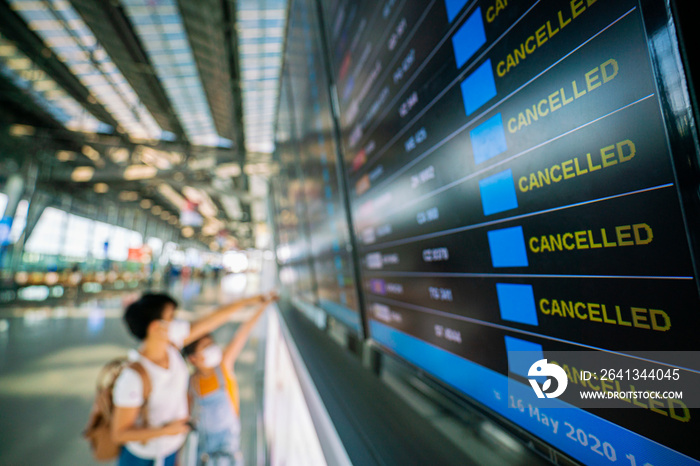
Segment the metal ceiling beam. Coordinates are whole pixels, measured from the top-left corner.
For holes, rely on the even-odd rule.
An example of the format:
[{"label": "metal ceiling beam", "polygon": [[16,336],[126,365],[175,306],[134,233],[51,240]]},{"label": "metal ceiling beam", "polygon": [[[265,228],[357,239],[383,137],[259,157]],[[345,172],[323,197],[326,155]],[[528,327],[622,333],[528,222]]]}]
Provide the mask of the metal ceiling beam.
[{"label": "metal ceiling beam", "polygon": [[235,125],[232,89],[230,85],[231,77],[225,33],[225,15],[220,0],[177,0],[178,5],[193,55],[216,129],[220,136],[234,141],[237,147],[240,147]]},{"label": "metal ceiling beam", "polygon": [[168,98],[142,45],[131,24],[128,20],[123,9],[117,1],[107,0],[70,0],[71,4],[78,12],[118,68],[162,129],[174,133],[178,139],[183,142],[187,141],[183,128]]},{"label": "metal ceiling beam", "polygon": [[70,71],[43,42],[41,38],[28,28],[24,20],[12,10],[6,0],[0,0],[0,31],[10,40],[16,43],[17,47],[37,65],[49,75],[72,97],[96,118],[116,128],[118,123],[106,109],[99,103],[90,101],[90,93]]},{"label": "metal ceiling beam", "polygon": [[236,13],[234,0],[220,0],[222,5],[222,9],[224,16],[224,33],[225,39],[224,43],[226,47],[230,73],[230,82],[231,92],[233,99],[233,114],[234,128],[236,132],[236,139],[239,155],[239,162],[242,167],[246,161],[245,136],[243,114],[243,108],[242,93],[240,79],[241,74],[240,67],[240,58],[238,52],[238,39],[236,29]]}]

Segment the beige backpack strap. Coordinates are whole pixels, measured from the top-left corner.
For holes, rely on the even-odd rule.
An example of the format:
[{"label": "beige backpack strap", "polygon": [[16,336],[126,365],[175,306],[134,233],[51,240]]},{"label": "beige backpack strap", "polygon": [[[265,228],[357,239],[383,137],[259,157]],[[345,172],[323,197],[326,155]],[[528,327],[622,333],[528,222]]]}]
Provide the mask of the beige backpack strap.
[{"label": "beige backpack strap", "polygon": [[143,421],[145,427],[149,425],[148,418],[148,411],[147,407],[148,401],[152,388],[150,378],[148,374],[143,365],[139,362],[132,362],[129,367],[137,372],[140,376],[142,380],[143,390],[143,397],[144,401],[141,410],[141,417]]}]

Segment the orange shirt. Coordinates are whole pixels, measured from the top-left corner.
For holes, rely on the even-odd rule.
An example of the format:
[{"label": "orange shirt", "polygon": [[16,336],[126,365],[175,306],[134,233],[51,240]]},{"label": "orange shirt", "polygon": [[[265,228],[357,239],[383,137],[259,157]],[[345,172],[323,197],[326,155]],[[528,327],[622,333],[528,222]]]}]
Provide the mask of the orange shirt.
[{"label": "orange shirt", "polygon": [[[230,371],[223,367],[221,367],[222,372],[226,385],[226,389],[237,415],[240,416],[240,408],[239,389],[237,381],[234,374]],[[219,386],[218,379],[215,372],[213,372],[208,376],[204,376],[201,374],[197,374],[195,381],[195,387],[199,395],[204,397],[208,394],[213,392],[220,388]]]}]

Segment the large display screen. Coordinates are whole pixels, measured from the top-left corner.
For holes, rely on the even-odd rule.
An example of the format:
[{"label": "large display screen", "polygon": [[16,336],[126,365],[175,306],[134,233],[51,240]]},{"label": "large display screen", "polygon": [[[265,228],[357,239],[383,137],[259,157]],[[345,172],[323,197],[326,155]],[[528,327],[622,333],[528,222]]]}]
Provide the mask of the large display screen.
[{"label": "large display screen", "polygon": [[[625,0],[518,1],[494,0],[373,1],[342,0],[322,3],[331,66],[339,110],[338,121],[361,271],[370,338],[585,464],[699,464],[700,443],[689,440],[699,433],[697,414],[687,402],[638,401],[632,409],[574,409],[575,400],[560,398],[552,409],[528,409],[529,398],[535,398],[525,372],[513,370],[515,353],[527,350],[546,358],[553,352],[602,351],[619,360],[631,360],[635,351],[655,351],[664,368],[678,367],[672,351],[696,351],[700,312],[698,285],[676,171],[685,169],[673,161],[694,156],[672,152],[672,139],[687,130],[688,106],[682,86],[674,90],[663,86],[683,79],[674,58],[673,31],[664,2]],[[584,384],[572,362],[560,359],[571,384]],[[662,29],[653,32],[647,21],[651,9]]]},{"label": "large display screen", "polygon": [[[287,45],[282,80],[277,132],[277,154],[281,170],[275,197],[277,210],[293,221],[290,229],[299,232],[304,241],[298,242],[292,237],[279,238],[278,257],[284,268],[282,277],[294,289],[306,276],[309,292],[303,293],[295,289],[295,295],[322,309],[354,333],[362,334],[357,288],[350,244],[350,230],[342,185],[342,172],[338,166],[338,150],[331,110],[328,75],[321,46],[320,24],[314,2],[297,1],[290,13]],[[282,235],[289,234],[288,227],[279,229]]]}]

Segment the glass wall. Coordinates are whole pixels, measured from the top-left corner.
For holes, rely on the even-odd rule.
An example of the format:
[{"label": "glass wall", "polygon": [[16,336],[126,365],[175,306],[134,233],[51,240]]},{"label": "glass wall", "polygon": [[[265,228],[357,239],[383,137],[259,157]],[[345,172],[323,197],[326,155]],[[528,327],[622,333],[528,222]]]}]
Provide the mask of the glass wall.
[{"label": "glass wall", "polygon": [[[286,139],[278,138],[277,155],[281,164],[280,183],[287,186],[277,186],[276,206],[288,205],[294,207],[293,213],[289,210],[288,220],[294,222],[301,241],[287,242],[280,238],[283,255],[304,251],[303,259],[309,267],[307,280],[315,292],[306,294],[306,298],[355,333],[361,332],[358,296],[355,280],[350,234],[343,188],[342,169],[337,163],[339,150],[336,139],[329,90],[330,82],[326,72],[318,17],[315,2],[296,2],[290,12],[288,38],[283,76],[277,135],[285,135]],[[280,229],[282,235],[288,234],[286,229]]]}]

